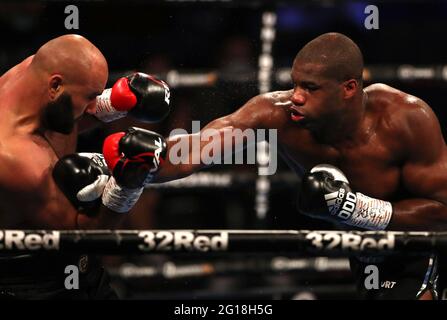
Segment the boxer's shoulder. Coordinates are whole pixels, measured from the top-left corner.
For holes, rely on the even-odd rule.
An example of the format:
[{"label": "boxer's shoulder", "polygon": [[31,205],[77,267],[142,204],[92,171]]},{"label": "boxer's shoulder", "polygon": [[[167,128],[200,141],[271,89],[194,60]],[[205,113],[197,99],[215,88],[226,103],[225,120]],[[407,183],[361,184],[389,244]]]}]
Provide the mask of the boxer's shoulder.
[{"label": "boxer's shoulder", "polygon": [[436,119],[436,117],[431,109],[422,99],[384,84],[374,84],[365,88],[365,91],[368,95],[367,109],[376,113],[389,125],[393,124],[399,127],[405,127],[405,124],[410,125],[417,121],[423,121]]},{"label": "boxer's shoulder", "polygon": [[385,84],[377,83],[369,86],[365,88],[365,92],[367,93],[368,97],[368,107],[378,109],[385,111],[392,112],[396,111],[401,112],[409,112],[422,109],[427,107],[426,103],[419,98],[397,89]]},{"label": "boxer's shoulder", "polygon": [[252,126],[252,128],[268,128],[272,127],[277,128],[287,119],[284,112],[286,105],[291,103],[290,100],[291,91],[276,91],[274,92],[270,92],[258,95],[252,98],[247,102],[243,106],[230,116],[235,122],[242,123],[245,125]]},{"label": "boxer's shoulder", "polygon": [[286,91],[275,91],[262,94],[258,96],[257,97],[259,101],[267,105],[271,105],[272,107],[282,103],[290,103],[290,99],[292,94],[293,94],[293,90],[288,90]]},{"label": "boxer's shoulder", "polygon": [[0,87],[4,84],[6,83],[12,78],[16,76],[21,73],[29,67],[34,57],[34,55],[32,55],[13,67],[8,70],[8,71],[1,75],[0,76]]},{"label": "boxer's shoulder", "polygon": [[402,91],[385,84],[380,83],[376,83],[369,86],[364,89],[368,96],[369,102],[373,104],[373,106],[389,107],[393,107],[397,104],[405,103],[409,95]]},{"label": "boxer's shoulder", "polygon": [[270,92],[257,96],[255,101],[257,106],[262,108],[262,112],[271,120],[277,120],[283,122],[282,120],[288,120],[289,109],[292,103],[291,101],[291,97],[293,93],[293,90],[288,90],[286,91],[276,91]]},{"label": "boxer's shoulder", "polygon": [[[433,110],[421,99],[417,97],[383,84],[375,84],[364,89],[368,94],[368,109],[377,116],[379,129],[382,133],[393,137],[393,140],[398,141],[406,154],[412,145],[416,150],[418,146],[425,144],[427,148],[424,152],[428,153],[430,145],[436,145],[438,146],[442,144],[442,136],[439,125],[439,122]],[[431,141],[428,145],[425,141]]]}]

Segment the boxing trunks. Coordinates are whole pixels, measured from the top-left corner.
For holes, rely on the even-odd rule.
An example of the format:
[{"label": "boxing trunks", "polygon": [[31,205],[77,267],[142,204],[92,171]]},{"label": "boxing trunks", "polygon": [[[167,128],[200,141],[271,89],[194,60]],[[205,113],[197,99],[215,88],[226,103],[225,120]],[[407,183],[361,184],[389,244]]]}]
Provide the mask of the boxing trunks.
[{"label": "boxing trunks", "polygon": [[[13,255],[10,254],[6,255],[0,255],[0,299],[24,299],[31,300],[72,299],[76,300],[99,299],[115,299],[118,297],[109,285],[109,279],[107,274],[96,259],[90,256],[83,255],[39,254]],[[66,266],[75,266],[70,269],[78,269],[78,289],[74,288],[72,278],[65,280],[75,273],[72,271],[66,272]],[[67,289],[66,282],[70,284]]]},{"label": "boxing trunks", "polygon": [[[355,257],[351,258],[351,268],[356,276],[357,282],[357,288],[360,295],[359,299],[386,300],[411,300],[418,299],[423,295],[429,291],[434,299],[438,299],[438,257],[434,255],[426,257],[359,257]],[[371,284],[371,278],[367,279],[373,272],[365,272],[365,268],[369,265],[375,265],[378,269],[378,288],[371,288],[371,286],[365,285],[365,281]]]}]

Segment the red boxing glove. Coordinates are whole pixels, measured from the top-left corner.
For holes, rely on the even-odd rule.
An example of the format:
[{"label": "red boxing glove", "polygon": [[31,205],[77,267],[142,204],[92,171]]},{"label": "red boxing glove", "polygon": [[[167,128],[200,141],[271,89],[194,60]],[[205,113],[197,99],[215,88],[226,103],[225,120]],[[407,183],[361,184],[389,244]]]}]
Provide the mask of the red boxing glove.
[{"label": "red boxing glove", "polygon": [[167,146],[163,137],[156,133],[143,129],[132,127],[125,132],[121,132],[110,135],[104,140],[103,151],[105,160],[113,176],[108,182],[103,193],[102,201],[104,205],[116,212],[126,212],[130,210],[136,202],[141,194],[145,185],[151,181],[154,175],[160,168],[165,158],[167,151]]},{"label": "red boxing glove", "polygon": [[156,173],[163,162],[166,155],[167,148],[165,139],[157,133],[139,128],[131,127],[125,132],[118,132],[107,137],[104,142],[103,149],[104,158],[107,164],[118,184],[128,188],[138,188],[144,186],[148,176]]},{"label": "red boxing glove", "polygon": [[169,87],[165,82],[154,77],[143,73],[136,73],[130,76],[118,79],[111,89],[106,89],[97,99],[95,116],[103,122],[109,122],[123,117],[128,114],[141,121],[152,123],[159,122],[165,118],[170,112],[170,91]]}]

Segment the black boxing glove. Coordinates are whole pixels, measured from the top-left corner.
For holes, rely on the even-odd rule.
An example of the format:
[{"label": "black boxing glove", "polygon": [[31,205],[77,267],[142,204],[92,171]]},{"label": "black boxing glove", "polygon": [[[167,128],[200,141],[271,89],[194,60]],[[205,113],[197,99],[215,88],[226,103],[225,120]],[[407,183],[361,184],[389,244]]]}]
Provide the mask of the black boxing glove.
[{"label": "black boxing glove", "polygon": [[165,82],[154,77],[143,73],[134,73],[132,75],[118,79],[112,88],[104,90],[102,94],[96,98],[96,112],[94,115],[100,120],[104,122],[109,122],[123,117],[128,114],[141,121],[152,123],[160,122],[170,113],[170,91],[169,87]]},{"label": "black boxing glove", "polygon": [[167,145],[165,139],[160,135],[154,132],[138,128],[132,127],[125,132],[118,132],[107,137],[104,142],[103,149],[105,160],[113,176],[108,182],[105,188],[102,198],[103,204],[115,212],[126,212],[130,210],[136,202],[141,194],[144,188],[152,179],[154,175],[160,168],[166,156],[167,150]]},{"label": "black boxing glove", "polygon": [[337,168],[333,166],[325,164],[314,166],[311,171],[304,175],[301,184],[298,197],[298,210],[304,214],[316,218],[370,230],[382,230],[386,228],[391,220],[392,212],[392,206],[390,202],[372,198],[364,195],[361,193],[352,191],[348,180],[344,174]]},{"label": "black boxing glove", "polygon": [[100,204],[100,198],[110,175],[110,172],[102,154],[96,153],[78,153],[65,156],[56,163],[52,173],[54,181],[59,188],[71,202],[76,209],[81,210],[90,209],[96,207]]}]

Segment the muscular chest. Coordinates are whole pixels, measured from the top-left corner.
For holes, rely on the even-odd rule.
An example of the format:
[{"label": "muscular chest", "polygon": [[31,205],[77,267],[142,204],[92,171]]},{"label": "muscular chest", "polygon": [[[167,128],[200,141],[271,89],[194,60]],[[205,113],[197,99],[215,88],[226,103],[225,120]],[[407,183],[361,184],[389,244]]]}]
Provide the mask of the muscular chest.
[{"label": "muscular chest", "polygon": [[365,143],[334,148],[336,147],[318,144],[312,141],[298,141],[293,136],[293,132],[289,131],[289,136],[285,135],[280,139],[282,147],[285,149],[285,156],[288,160],[301,165],[307,170],[318,164],[325,163],[331,164],[342,170],[350,181],[351,185],[355,190],[366,194],[370,196],[388,199],[395,197],[397,193],[402,192],[400,185],[400,171],[394,151],[394,147],[383,137],[379,135],[374,135],[368,139]]},{"label": "muscular chest", "polygon": [[349,180],[352,187],[358,191],[374,197],[385,199],[390,199],[396,197],[398,193],[402,193],[400,182],[400,178],[401,172],[394,154],[386,142],[378,139],[374,139],[368,143],[354,148],[341,149],[336,151],[337,155],[334,160],[334,164],[340,168],[345,173]]},{"label": "muscular chest", "polygon": [[2,196],[7,197],[8,201],[6,211],[16,212],[17,217],[23,225],[30,227],[65,227],[74,226],[75,219],[74,210],[66,198],[56,185],[52,176],[52,170],[58,159],[52,148],[45,141],[32,138],[28,140],[22,140],[20,144],[14,149],[18,161],[20,161],[18,166],[21,170],[16,175],[18,181],[11,181],[11,187],[3,192]]},{"label": "muscular chest", "polygon": [[36,175],[36,179],[41,186],[43,191],[40,195],[43,201],[50,205],[53,202],[60,202],[63,197],[64,197],[55,183],[52,175],[54,166],[58,160],[58,156],[56,155],[55,150],[46,143],[37,143],[34,141],[29,143],[28,148],[29,152],[28,159],[29,163]]}]

